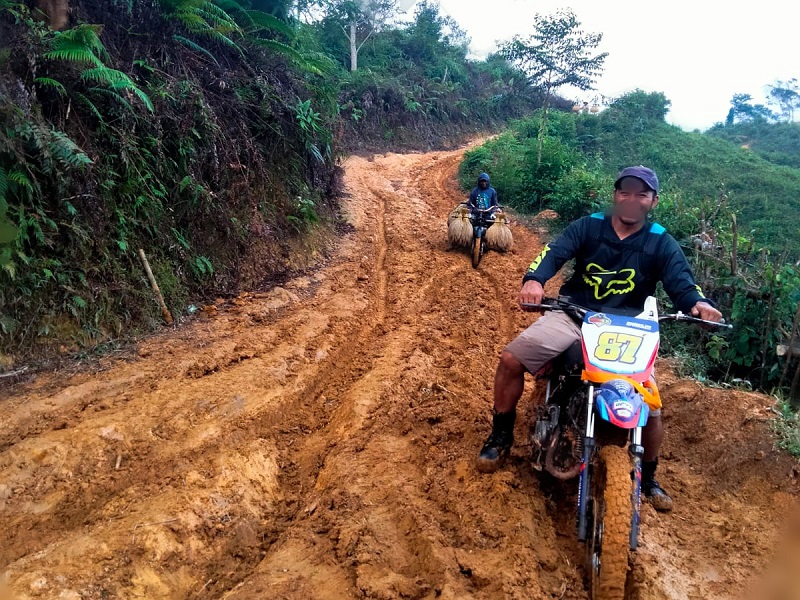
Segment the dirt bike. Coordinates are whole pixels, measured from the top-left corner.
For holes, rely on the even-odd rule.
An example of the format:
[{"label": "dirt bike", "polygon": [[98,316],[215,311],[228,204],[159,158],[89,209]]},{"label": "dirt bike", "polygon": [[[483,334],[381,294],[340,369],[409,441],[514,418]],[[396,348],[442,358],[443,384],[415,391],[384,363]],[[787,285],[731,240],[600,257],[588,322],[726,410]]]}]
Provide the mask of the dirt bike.
[{"label": "dirt bike", "polygon": [[472,267],[477,269],[479,265],[486,248],[485,232],[494,224],[494,212],[501,209],[499,207],[486,209],[472,208],[469,217],[473,227],[473,235],[471,247]]},{"label": "dirt bike", "polygon": [[641,499],[642,431],[649,417],[651,406],[660,407],[658,389],[652,376],[660,342],[659,323],[668,319],[717,327],[731,327],[723,323],[714,323],[679,313],[659,316],[655,298],[649,297],[642,313],[635,316],[595,312],[571,303],[567,299],[545,300],[543,304],[527,304],[522,307],[530,311],[563,311],[581,323],[582,339],[537,375],[546,380],[544,403],[538,407],[530,432],[533,468],[544,470],[559,480],[569,480],[579,476],[577,528],[578,540],[586,543],[588,579],[592,600],[623,600],[631,551],[637,550]]}]

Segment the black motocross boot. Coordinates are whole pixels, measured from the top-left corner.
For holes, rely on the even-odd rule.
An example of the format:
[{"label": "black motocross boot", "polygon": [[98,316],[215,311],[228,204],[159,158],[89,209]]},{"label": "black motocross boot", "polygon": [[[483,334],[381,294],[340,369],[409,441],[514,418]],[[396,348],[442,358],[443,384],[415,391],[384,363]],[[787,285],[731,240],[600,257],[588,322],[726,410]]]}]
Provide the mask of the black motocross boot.
[{"label": "black motocross boot", "polygon": [[647,462],[642,462],[642,491],[645,497],[658,512],[670,512],[673,507],[673,502],[671,498],[659,484],[654,477],[658,464],[657,458],[655,461]]},{"label": "black motocross boot", "polygon": [[497,470],[502,464],[509,454],[513,443],[513,432],[516,416],[516,412],[512,411],[507,413],[499,413],[495,412],[493,415],[493,428],[491,433],[482,448],[479,455],[477,463],[477,467],[479,471],[487,473]]}]

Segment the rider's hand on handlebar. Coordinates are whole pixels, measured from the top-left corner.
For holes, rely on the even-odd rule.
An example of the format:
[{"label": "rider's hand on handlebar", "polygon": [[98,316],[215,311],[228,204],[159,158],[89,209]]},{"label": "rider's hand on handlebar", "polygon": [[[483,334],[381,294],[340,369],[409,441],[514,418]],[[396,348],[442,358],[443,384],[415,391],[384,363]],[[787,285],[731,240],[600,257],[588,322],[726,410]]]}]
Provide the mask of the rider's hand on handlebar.
[{"label": "rider's hand on handlebar", "polygon": [[530,280],[523,285],[519,295],[519,304],[540,304],[545,296],[543,286],[538,281]]},{"label": "rider's hand on handlebar", "polygon": [[694,307],[691,310],[691,315],[701,319],[718,323],[723,321],[723,317],[722,313],[708,303],[701,301],[696,303]]}]

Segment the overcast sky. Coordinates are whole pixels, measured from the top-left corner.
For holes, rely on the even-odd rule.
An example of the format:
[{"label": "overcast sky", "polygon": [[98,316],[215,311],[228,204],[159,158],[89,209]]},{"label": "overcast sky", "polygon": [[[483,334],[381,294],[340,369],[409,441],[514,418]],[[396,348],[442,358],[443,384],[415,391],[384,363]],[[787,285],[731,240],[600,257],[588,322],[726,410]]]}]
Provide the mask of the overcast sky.
[{"label": "overcast sky", "polygon": [[[667,120],[686,129],[705,129],[725,118],[733,94],[740,92],[763,98],[765,85],[777,79],[800,78],[800,6],[784,0],[764,0],[746,3],[676,0],[657,2],[622,0],[574,0],[570,2],[546,0],[440,0],[441,11],[455,18],[472,38],[471,51],[479,57],[495,50],[497,41],[507,39],[518,33],[531,34],[534,15],[538,12],[548,14],[560,8],[573,8],[584,30],[604,33],[601,50],[609,53],[603,74],[596,85],[599,93],[613,97],[638,87],[647,91],[663,91],[673,103]],[[590,100],[592,94],[585,94],[583,99]]]}]

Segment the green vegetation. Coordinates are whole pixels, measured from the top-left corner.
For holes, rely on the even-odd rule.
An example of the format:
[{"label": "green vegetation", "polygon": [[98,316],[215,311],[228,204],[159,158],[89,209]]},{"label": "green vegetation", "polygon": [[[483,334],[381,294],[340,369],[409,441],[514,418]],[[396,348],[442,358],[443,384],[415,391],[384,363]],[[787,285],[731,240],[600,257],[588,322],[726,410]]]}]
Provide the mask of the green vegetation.
[{"label": "green vegetation", "polygon": [[[458,140],[459,134],[490,127],[529,111],[539,99],[519,72],[499,56],[480,62],[467,59],[467,40],[454,23],[440,15],[435,4],[421,3],[412,22],[398,26],[390,2],[378,19],[376,3],[267,0],[114,0],[100,3],[81,0],[34,1],[0,0],[0,269],[0,354],[24,355],[53,348],[90,348],[123,335],[154,328],[161,318],[144,279],[137,251],[145,248],[171,311],[180,315],[192,301],[261,286],[285,270],[284,249],[292,237],[310,234],[317,226],[330,227],[335,219],[335,162],[343,150],[361,147],[423,147]],[[348,18],[356,18],[358,63],[350,63],[350,39],[341,28]],[[315,17],[297,19],[306,10]]]},{"label": "green vegetation", "polygon": [[[312,154],[309,139],[325,141],[318,131],[302,132],[297,115],[297,98],[313,104],[332,103],[284,61],[302,62],[299,52],[283,52],[284,41],[274,40],[281,52],[262,48],[261,35],[287,27],[268,27],[275,18],[255,15],[235,2],[226,2],[227,11],[210,1],[162,0],[157,10],[143,2],[113,2],[103,8],[82,7],[89,22],[61,31],[50,30],[25,5],[7,2],[0,16],[0,35],[5,47],[0,95],[0,218],[15,234],[3,236],[0,299],[0,352],[24,352],[47,342],[71,347],[90,346],[138,328],[152,327],[159,315],[143,281],[136,249],[146,248],[171,308],[180,314],[189,297],[236,289],[250,246],[279,245],[298,226],[314,222],[306,203],[323,206],[326,201],[317,190],[333,171],[332,161]],[[272,241],[259,240],[256,231],[274,230]],[[276,273],[278,265],[264,264],[263,277]],[[322,123],[329,129],[334,116],[329,111]],[[292,160],[272,160],[277,153],[286,153]]]},{"label": "green vegetation", "polygon": [[573,12],[567,10],[551,15],[536,14],[534,25],[534,33],[527,38],[516,36],[501,48],[502,54],[522,69],[528,77],[530,82],[542,90],[543,96],[537,154],[537,167],[541,166],[544,138],[547,133],[547,120],[551,98],[558,89],[568,85],[580,90],[591,90],[608,53],[592,54],[602,40],[602,34],[586,34],[580,30],[580,24]]},{"label": "green vegetation", "polygon": [[779,403],[779,412],[777,417],[773,422],[774,431],[778,447],[795,457],[800,459],[800,413],[788,402],[783,401]]},{"label": "green vegetation", "polygon": [[727,140],[751,151],[770,162],[780,165],[788,166],[800,169],[800,124],[792,123],[770,123],[763,121],[751,121],[727,125],[719,124],[711,128],[707,133],[712,136]]},{"label": "green vegetation", "polygon": [[[527,113],[540,103],[539,95],[532,91],[524,75],[499,55],[491,56],[483,62],[467,59],[468,39],[455,22],[441,15],[436,4],[429,2],[418,3],[414,20],[404,27],[391,27],[353,12],[353,2],[333,2],[333,10],[312,26],[317,51],[334,58],[333,77],[339,84],[339,103],[343,129],[343,144],[349,148],[405,148],[436,145],[442,141],[456,141],[460,132],[486,131],[513,117]],[[359,31],[357,69],[352,61],[348,23],[351,18],[360,18],[368,29]]]},{"label": "green vegetation", "polygon": [[716,131],[708,134],[687,133],[664,122],[670,102],[661,94],[636,91],[620,98],[599,114],[552,113],[539,167],[536,159],[541,116],[537,114],[513,124],[510,131],[467,153],[460,172],[465,187],[472,185],[476,173],[488,170],[503,202],[531,214],[547,208],[560,213],[560,225],[602,208],[609,203],[613,180],[621,167],[642,163],[656,169],[662,183],[661,202],[654,216],[685,246],[699,282],[736,326],[730,336],[715,335],[684,327],[669,327],[664,346],[674,354],[691,357],[695,374],[727,379],[745,378],[766,390],[780,382],[785,362],[776,356],[777,345],[786,343],[800,296],[800,270],[795,264],[800,256],[800,238],[795,234],[800,217],[800,169],[776,164],[754,152],[721,138]]}]

